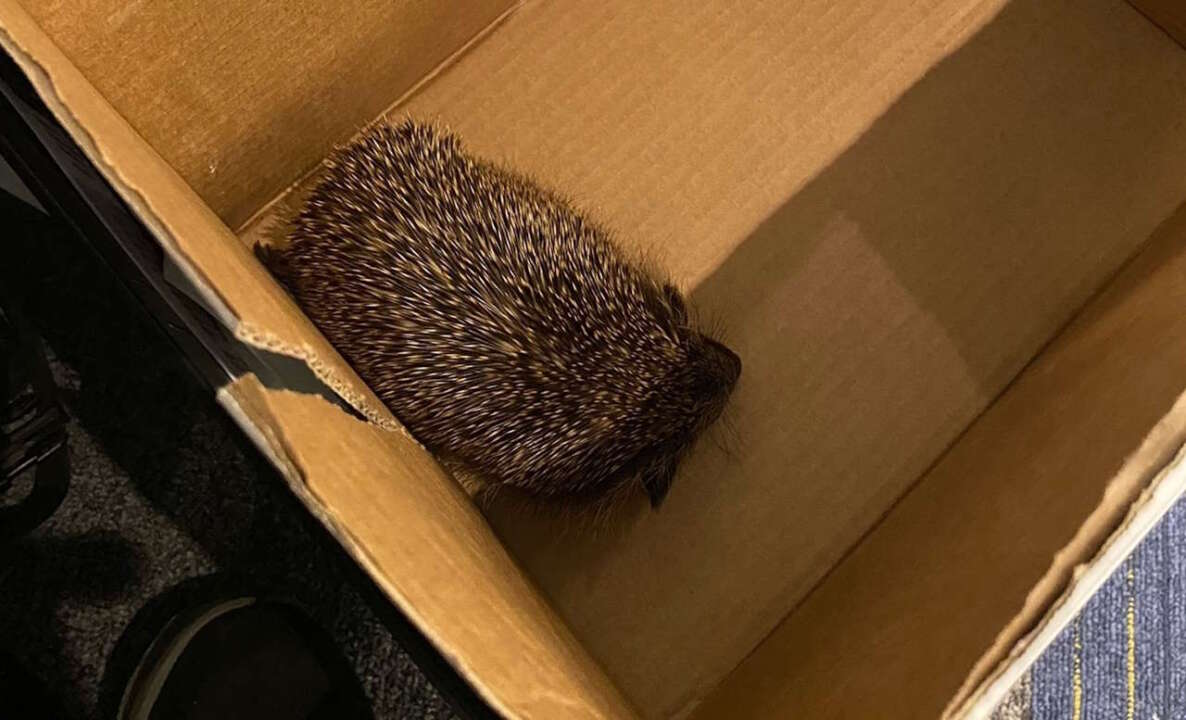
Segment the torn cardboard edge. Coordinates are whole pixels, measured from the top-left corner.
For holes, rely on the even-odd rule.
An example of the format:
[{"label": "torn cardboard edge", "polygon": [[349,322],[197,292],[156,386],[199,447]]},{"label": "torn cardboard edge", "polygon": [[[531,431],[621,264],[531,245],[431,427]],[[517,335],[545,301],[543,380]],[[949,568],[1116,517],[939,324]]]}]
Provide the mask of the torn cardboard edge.
[{"label": "torn cardboard edge", "polygon": [[946,709],[943,718],[986,719],[1054,638],[1065,628],[1171,507],[1186,491],[1186,393],[1182,394],[1107,486],[1099,504],[1084,521],[1075,535],[1055,556],[1048,571],[1031,589],[1021,610],[1001,632],[991,648],[982,656]]},{"label": "torn cardboard edge", "polygon": [[200,333],[204,345],[218,345],[218,355],[232,362],[237,369],[233,374],[236,378],[251,372],[266,388],[283,389],[321,397],[335,406],[357,418],[364,419],[359,411],[318,377],[304,360],[285,354],[269,351],[241,341],[231,334],[212,317],[206,314],[209,309],[203,301],[202,293],[179,268],[172,256],[163,255],[161,272],[163,280],[194,306],[194,311],[186,314],[185,321],[191,324],[200,323],[203,318],[195,318],[195,314],[203,314],[210,321],[204,325],[217,325],[204,333]]},{"label": "torn cardboard edge", "polygon": [[[301,362],[310,372],[336,395],[370,422],[388,431],[399,432],[409,437],[410,433],[384,408],[380,410],[362,393],[341,379],[315,349],[307,345],[295,346],[267,330],[240,321],[234,328],[234,338],[264,352],[290,357]],[[263,357],[258,352],[255,357]]]},{"label": "torn cardboard edge", "polygon": [[[138,150],[151,156],[160,168],[168,168],[167,164],[88,83],[24,13],[23,9],[6,2],[6,24],[0,28],[0,46],[13,58],[56,119],[124,202],[128,204],[159,243],[172,266],[174,279],[184,278],[183,291],[208,312],[238,340],[268,352],[291,357],[304,362],[315,377],[368,420],[388,430],[406,431],[390,413],[356,376],[343,379],[338,368],[353,373],[339,356],[332,363],[324,359],[325,352],[336,353],[322,337],[325,348],[315,348],[306,343],[295,344],[242,318],[204,276],[176,241],[170,229],[148,201],[107,157],[96,137],[63,99],[61,87],[64,80],[89,90],[87,101],[98,107],[103,116],[97,123],[107,125],[137,142]],[[34,49],[18,42],[17,34],[23,34],[27,45],[33,37],[42,47]],[[239,242],[219,220],[210,226],[223,228],[229,242]],[[210,212],[198,197],[187,198],[191,206]],[[15,34],[8,23],[29,25]],[[193,191],[178,177],[174,185]],[[54,77],[64,73],[78,75],[72,78]]]}]

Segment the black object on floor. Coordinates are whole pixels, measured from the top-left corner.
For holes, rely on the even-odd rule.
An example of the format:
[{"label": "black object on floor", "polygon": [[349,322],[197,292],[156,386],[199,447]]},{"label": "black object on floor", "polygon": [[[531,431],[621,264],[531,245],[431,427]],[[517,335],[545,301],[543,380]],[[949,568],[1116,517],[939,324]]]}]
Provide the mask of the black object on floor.
[{"label": "black object on floor", "polygon": [[145,651],[122,695],[116,720],[371,720],[369,705],[350,667],[327,635],[296,608],[284,602],[229,593],[192,606],[170,618]]}]

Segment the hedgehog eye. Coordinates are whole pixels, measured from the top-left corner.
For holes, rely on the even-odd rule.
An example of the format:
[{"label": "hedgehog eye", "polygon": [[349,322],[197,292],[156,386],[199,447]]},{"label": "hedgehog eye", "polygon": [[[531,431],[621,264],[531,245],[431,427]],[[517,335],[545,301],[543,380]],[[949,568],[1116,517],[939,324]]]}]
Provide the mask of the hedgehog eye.
[{"label": "hedgehog eye", "polygon": [[665,298],[678,324],[682,325],[686,325],[688,319],[686,306],[682,296],[678,290],[672,284],[668,283],[663,286],[663,290]]}]

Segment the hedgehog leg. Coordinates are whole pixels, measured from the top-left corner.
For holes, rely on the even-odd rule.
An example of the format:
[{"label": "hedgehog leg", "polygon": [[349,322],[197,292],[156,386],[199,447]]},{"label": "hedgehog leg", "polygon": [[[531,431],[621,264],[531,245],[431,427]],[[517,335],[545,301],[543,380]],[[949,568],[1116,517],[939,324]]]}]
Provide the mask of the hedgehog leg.
[{"label": "hedgehog leg", "polygon": [[268,270],[271,274],[283,284],[288,287],[291,269],[284,250],[278,247],[257,243],[252,248],[255,256]]},{"label": "hedgehog leg", "polygon": [[678,463],[678,454],[659,452],[642,471],[640,476],[642,484],[649,498],[652,508],[657,509],[661,506],[671,487]]},{"label": "hedgehog leg", "polygon": [[480,504],[489,499],[497,489],[497,485],[488,481],[487,479],[460,460],[444,455],[439,455],[437,459],[440,464],[452,477],[468,496]]}]

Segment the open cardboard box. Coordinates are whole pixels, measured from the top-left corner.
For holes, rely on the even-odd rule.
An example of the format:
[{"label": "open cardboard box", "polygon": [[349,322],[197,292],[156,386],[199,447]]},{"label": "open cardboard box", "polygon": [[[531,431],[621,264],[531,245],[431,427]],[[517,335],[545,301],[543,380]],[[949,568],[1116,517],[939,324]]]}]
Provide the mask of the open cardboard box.
[{"label": "open cardboard box", "polygon": [[[1186,51],[1122,0],[801,0],[609,2],[222,0],[187,3],[0,0],[0,40],[88,156],[153,232],[198,300],[244,344],[298,359],[357,412],[250,372],[219,391],[219,399],[284,474],[294,491],[493,707],[511,717],[981,717],[1186,485],[1178,456],[1186,430],[1186,230]],[[357,378],[249,253],[282,199],[331,149],[379,117],[408,115],[447,122],[475,153],[507,162],[571,196],[665,266],[705,311],[722,317],[746,368],[730,411],[739,439],[731,452],[704,441],[685,465],[663,510],[628,512],[609,532],[587,533],[497,505],[483,515]]]}]

